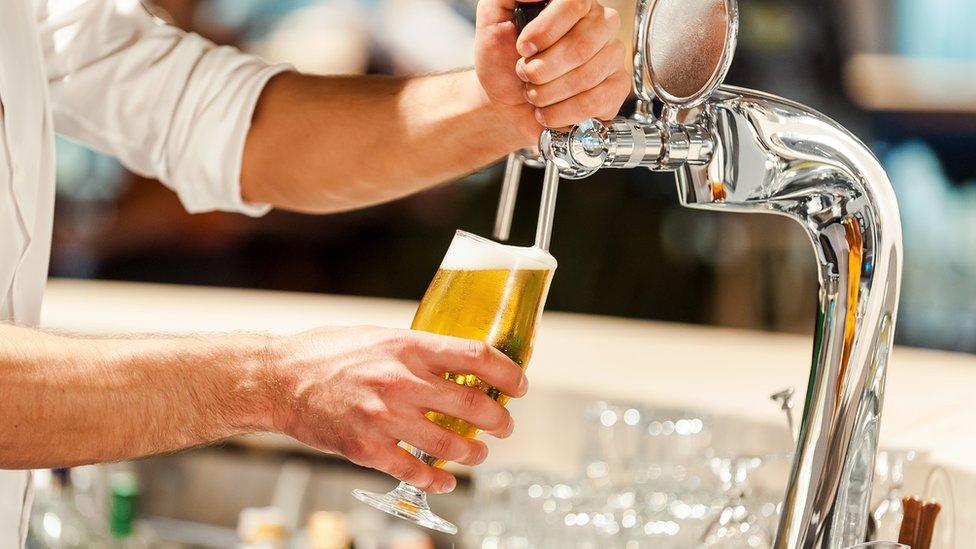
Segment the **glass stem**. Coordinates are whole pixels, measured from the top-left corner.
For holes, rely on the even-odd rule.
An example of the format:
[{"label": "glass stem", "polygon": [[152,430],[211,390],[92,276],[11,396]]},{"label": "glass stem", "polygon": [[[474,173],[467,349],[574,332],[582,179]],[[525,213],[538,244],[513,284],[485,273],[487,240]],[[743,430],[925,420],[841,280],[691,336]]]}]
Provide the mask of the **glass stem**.
[{"label": "glass stem", "polygon": [[418,488],[406,482],[401,481],[401,482],[393,491],[398,499],[399,499],[415,506],[420,509],[429,509],[426,498],[426,493]]}]

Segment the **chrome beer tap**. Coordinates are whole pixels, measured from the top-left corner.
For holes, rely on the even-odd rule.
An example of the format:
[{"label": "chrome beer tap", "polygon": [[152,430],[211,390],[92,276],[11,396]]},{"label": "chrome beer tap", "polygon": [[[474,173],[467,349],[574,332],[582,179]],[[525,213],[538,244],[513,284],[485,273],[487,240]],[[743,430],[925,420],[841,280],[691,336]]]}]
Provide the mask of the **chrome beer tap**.
[{"label": "chrome beer tap", "polygon": [[[889,181],[878,160],[863,142],[831,119],[803,105],[770,94],[722,84],[734,52],[738,18],[736,0],[639,0],[636,13],[634,89],[639,101],[636,115],[607,122],[587,120],[565,132],[545,131],[538,146],[544,159],[557,165],[565,178],[583,177],[603,168],[643,168],[675,172],[680,204],[690,208],[781,215],[797,221],[807,233],[818,261],[819,303],[813,341],[812,363],[795,453],[774,545],[778,549],[843,549],[865,541],[873,466],[876,453],[887,363],[892,344],[901,275],[902,236],[897,203]],[[653,116],[650,102],[655,96],[665,104],[660,118]]]}]

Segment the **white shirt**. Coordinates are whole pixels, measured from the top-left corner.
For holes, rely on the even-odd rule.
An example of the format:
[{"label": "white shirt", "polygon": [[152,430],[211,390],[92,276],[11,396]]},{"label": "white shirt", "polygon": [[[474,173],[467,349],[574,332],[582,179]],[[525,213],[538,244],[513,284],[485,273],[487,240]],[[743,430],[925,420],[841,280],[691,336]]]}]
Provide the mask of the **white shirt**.
[{"label": "white shirt", "polygon": [[[239,182],[243,145],[256,101],[268,78],[289,67],[271,65],[227,47],[218,47],[196,35],[184,33],[151,17],[137,0],[0,0],[0,320],[36,326],[46,277],[51,238],[54,191],[54,135],[55,131],[115,156],[133,172],[157,178],[177,192],[187,211],[231,210],[259,216],[268,206],[242,203]],[[23,471],[0,471],[0,548],[22,546],[30,504],[30,475]]]}]

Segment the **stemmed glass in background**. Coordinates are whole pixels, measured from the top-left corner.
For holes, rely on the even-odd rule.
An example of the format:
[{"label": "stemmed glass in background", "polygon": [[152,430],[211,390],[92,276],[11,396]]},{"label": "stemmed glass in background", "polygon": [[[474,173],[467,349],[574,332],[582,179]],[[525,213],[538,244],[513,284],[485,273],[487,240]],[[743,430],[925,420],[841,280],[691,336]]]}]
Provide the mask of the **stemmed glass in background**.
[{"label": "stemmed glass in background", "polygon": [[[487,342],[501,351],[524,369],[530,358],[537,324],[542,311],[556,262],[550,254],[539,247],[518,247],[501,244],[458,230],[444,259],[420,304],[412,324],[413,329]],[[422,526],[452,534],[457,532],[457,527],[433,513],[428,506],[425,492],[402,481],[394,490],[384,494],[355,489],[352,495],[369,505]],[[449,371],[444,380],[480,390],[504,405],[509,398],[473,375]],[[464,437],[473,438],[480,431],[465,421],[431,410],[426,415],[431,421]],[[415,448],[410,448],[412,454],[429,465],[443,467],[444,461]]]},{"label": "stemmed glass in background", "polygon": [[955,523],[955,515],[954,496],[950,477],[946,469],[940,466],[934,466],[930,471],[926,479],[923,495],[924,500],[937,502],[943,505],[934,529],[931,547],[933,549],[952,549],[956,548],[954,535]]},{"label": "stemmed glass in background", "polygon": [[726,549],[760,549],[772,546],[772,535],[767,529],[761,516],[756,513],[748,499],[751,494],[749,479],[750,474],[764,464],[764,458],[759,456],[742,456],[740,457],[713,457],[709,461],[713,471],[722,482],[725,489],[726,501],[702,536],[702,547],[720,547]]}]

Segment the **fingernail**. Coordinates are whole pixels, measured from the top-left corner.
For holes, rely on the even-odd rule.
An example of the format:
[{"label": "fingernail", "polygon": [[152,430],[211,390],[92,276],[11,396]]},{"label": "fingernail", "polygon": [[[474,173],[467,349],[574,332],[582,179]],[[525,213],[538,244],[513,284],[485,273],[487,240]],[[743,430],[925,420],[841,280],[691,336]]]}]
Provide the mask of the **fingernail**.
[{"label": "fingernail", "polygon": [[520,55],[526,58],[530,57],[534,55],[538,52],[537,46],[531,42],[523,42],[519,48]]},{"label": "fingernail", "polygon": [[451,477],[443,483],[441,487],[441,493],[448,493],[453,491],[456,487],[456,479],[453,477]]},{"label": "fingernail", "polygon": [[543,126],[546,126],[546,121],[541,109],[535,109],[534,115],[539,124]]},{"label": "fingernail", "polygon": [[528,382],[527,377],[523,374],[520,380],[517,390],[519,396],[525,395],[527,391],[528,386]]},{"label": "fingernail", "polygon": [[508,424],[504,432],[504,437],[508,437],[509,436],[513,433],[514,429],[514,419],[510,417],[508,423]]},{"label": "fingernail", "polygon": [[529,82],[528,78],[525,72],[521,61],[517,62],[515,67],[515,71],[520,80],[527,83]]}]

